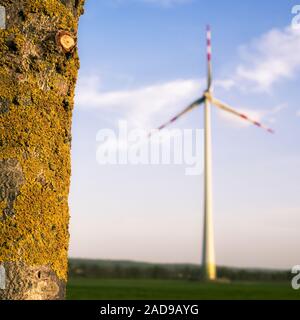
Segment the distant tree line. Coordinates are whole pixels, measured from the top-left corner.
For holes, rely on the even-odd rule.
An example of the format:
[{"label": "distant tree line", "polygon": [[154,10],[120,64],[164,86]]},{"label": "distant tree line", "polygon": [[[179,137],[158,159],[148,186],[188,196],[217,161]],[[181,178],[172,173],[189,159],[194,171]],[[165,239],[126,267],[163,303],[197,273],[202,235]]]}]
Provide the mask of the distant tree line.
[{"label": "distant tree line", "polygon": [[[95,278],[110,279],[114,278],[125,279],[167,279],[172,280],[176,279],[187,280],[201,280],[201,271],[199,266],[193,265],[175,265],[151,264],[120,262],[112,262],[107,263],[96,260],[95,261],[89,260],[70,260],[69,267],[69,276],[72,278]],[[272,282],[281,282],[289,281],[291,278],[291,273],[288,271],[265,270],[253,269],[242,269],[223,267],[218,267],[217,271],[219,279],[225,281],[249,281]]]}]

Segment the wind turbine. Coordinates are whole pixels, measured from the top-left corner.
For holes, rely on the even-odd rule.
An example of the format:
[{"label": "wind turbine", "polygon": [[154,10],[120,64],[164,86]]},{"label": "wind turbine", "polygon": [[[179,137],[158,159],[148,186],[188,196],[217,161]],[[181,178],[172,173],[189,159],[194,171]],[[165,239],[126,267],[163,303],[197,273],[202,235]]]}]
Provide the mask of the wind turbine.
[{"label": "wind turbine", "polygon": [[204,104],[204,213],[203,236],[203,252],[202,261],[203,275],[206,280],[215,280],[217,276],[216,272],[215,253],[214,240],[212,208],[213,203],[212,196],[212,158],[211,135],[211,105],[237,116],[242,119],[247,121],[258,127],[263,129],[270,133],[274,133],[274,131],[233,108],[217,99],[213,96],[212,83],[213,83],[212,72],[211,28],[207,25],[207,88],[204,92],[202,97],[195,101],[174,117],[159,127],[158,131],[163,129],[177,120],[186,113],[203,104]]}]

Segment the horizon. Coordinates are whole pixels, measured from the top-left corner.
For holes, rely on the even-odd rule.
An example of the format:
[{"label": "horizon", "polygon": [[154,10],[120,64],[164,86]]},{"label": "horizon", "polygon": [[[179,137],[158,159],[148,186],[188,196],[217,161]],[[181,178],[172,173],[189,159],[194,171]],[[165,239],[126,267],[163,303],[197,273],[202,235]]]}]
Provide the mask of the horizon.
[{"label": "horizon", "polygon": [[[188,265],[192,266],[199,267],[202,265],[194,263],[176,262],[162,262],[133,260],[125,260],[98,258],[94,258],[72,257],[68,257],[69,261],[72,260],[96,261],[108,262],[119,263],[128,263],[139,264],[160,265]],[[252,270],[273,271],[291,271],[287,268],[285,269],[283,268],[275,268],[269,267],[271,268],[255,267],[242,267],[236,266],[218,265],[217,263],[216,267],[219,268],[237,269],[244,270]]]}]

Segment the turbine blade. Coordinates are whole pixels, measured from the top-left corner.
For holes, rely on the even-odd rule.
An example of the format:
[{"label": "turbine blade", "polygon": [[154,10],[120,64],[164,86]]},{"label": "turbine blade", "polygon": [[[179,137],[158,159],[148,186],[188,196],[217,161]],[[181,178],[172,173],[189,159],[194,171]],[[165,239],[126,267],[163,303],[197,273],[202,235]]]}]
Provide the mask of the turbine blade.
[{"label": "turbine blade", "polygon": [[251,123],[256,126],[261,128],[269,132],[270,133],[274,133],[274,130],[265,126],[259,122],[252,119],[246,115],[238,111],[237,111],[228,105],[210,96],[207,97],[210,102],[221,109],[237,116]]},{"label": "turbine blade", "polygon": [[212,86],[212,60],[211,62],[212,55],[211,38],[211,29],[209,25],[207,27],[206,41],[207,39],[207,91],[210,91]]},{"label": "turbine blade", "polygon": [[[170,120],[159,127],[156,129],[160,131],[169,125],[176,121],[182,116],[196,107],[201,104],[205,101],[205,97],[204,96],[199,99],[195,101],[187,107],[186,108],[171,119]],[[153,134],[149,133],[149,137]]]}]

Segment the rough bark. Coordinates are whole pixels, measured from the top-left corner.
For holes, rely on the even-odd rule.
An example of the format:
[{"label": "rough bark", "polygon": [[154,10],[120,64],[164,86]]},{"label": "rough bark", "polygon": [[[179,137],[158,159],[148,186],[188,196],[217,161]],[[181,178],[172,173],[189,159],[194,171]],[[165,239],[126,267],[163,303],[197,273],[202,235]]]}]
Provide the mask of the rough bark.
[{"label": "rough bark", "polygon": [[[76,43],[78,20],[83,11],[84,0],[0,0],[0,4],[6,8],[6,29],[0,30],[0,264],[4,265],[6,276],[6,288],[0,291],[0,299],[64,299],[67,276],[67,255],[69,236],[68,229],[69,217],[68,200],[70,173],[71,122],[75,87],[79,65]],[[61,41],[57,41],[59,35],[68,35]]]}]

